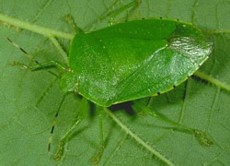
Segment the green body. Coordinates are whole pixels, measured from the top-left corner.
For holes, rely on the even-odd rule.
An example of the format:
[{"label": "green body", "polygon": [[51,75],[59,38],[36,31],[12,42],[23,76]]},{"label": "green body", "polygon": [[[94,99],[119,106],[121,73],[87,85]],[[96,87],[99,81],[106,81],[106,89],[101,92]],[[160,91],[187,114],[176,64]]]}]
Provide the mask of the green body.
[{"label": "green body", "polygon": [[211,52],[212,48],[211,44],[207,42],[205,37],[200,30],[189,24],[168,20],[152,19],[150,20],[143,20],[131,21],[119,24],[103,29],[89,33],[79,32],[74,38],[70,49],[69,60],[69,65],[71,72],[64,76],[62,86],[65,90],[72,90],[77,89],[80,94],[89,100],[101,106],[106,107],[114,104],[137,99],[157,94],[166,92],[186,80],[188,76],[192,75],[208,57]]}]

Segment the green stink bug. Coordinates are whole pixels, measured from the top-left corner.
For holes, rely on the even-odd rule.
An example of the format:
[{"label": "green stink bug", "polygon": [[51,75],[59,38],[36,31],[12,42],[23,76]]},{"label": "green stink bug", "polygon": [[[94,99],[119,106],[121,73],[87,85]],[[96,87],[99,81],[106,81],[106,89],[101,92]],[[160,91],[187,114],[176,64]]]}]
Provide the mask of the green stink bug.
[{"label": "green stink bug", "polygon": [[[78,90],[79,94],[99,105],[103,107],[107,107],[114,104],[141,98],[168,91],[185,80],[189,76],[193,74],[208,57],[212,50],[212,46],[206,39],[200,30],[189,24],[179,22],[170,20],[153,19],[147,20],[135,20],[119,24],[100,30],[92,32],[87,34],[81,31],[76,35],[72,41],[69,57],[69,68],[66,73],[62,76],[61,82],[61,86],[64,91],[69,91]],[[73,129],[80,123],[81,116],[61,140],[55,158],[61,160],[64,150],[64,146]],[[124,130],[141,144],[151,150],[151,152],[165,162],[170,164],[170,161],[156,151],[155,151],[129,130],[123,126],[121,126]],[[121,123],[107,111],[119,125]],[[54,125],[50,133],[53,133]],[[48,149],[50,151],[50,141]]]},{"label": "green stink bug", "polygon": [[[118,116],[121,121],[125,125],[132,131],[137,135],[139,135],[149,146],[157,149],[161,154],[169,159],[179,165],[186,165],[193,157],[200,158],[205,150],[205,155],[210,157],[203,157],[198,163],[202,163],[206,162],[207,163],[212,162],[213,155],[206,155],[212,152],[213,147],[217,150],[218,148],[215,143],[211,148],[202,149],[202,147],[197,146],[197,149],[195,149],[194,144],[196,147],[196,139],[194,143],[195,134],[193,137],[192,133],[190,136],[183,134],[183,135],[187,136],[182,139],[178,139],[177,135],[181,134],[171,128],[166,130],[161,128],[158,133],[158,126],[156,131],[155,125],[161,125],[161,123],[157,123],[154,115],[148,120],[149,116],[142,116],[146,107],[150,107],[149,112],[153,112],[153,113],[157,112],[161,113],[170,119],[177,123],[176,125],[184,124],[188,127],[196,128],[197,127],[202,130],[212,135],[214,139],[218,138],[218,143],[223,146],[228,144],[223,134],[223,139],[220,139],[221,134],[217,133],[222,133],[227,130],[222,130],[217,132],[216,128],[220,129],[220,125],[224,127],[228,125],[227,117],[227,112],[229,111],[224,108],[228,108],[223,99],[224,95],[226,98],[226,94],[221,90],[217,91],[215,96],[212,92],[214,89],[218,90],[219,86],[216,87],[208,85],[198,81],[194,81],[193,79],[189,79],[187,83],[183,85],[169,93],[162,95],[158,97],[154,97],[152,101],[152,105],[145,106],[135,107],[137,103],[143,103],[144,106],[146,100],[134,101],[132,105],[134,109],[134,111],[138,111],[138,116],[132,116],[131,118],[138,117],[132,121],[126,121],[125,118],[130,118],[129,116],[121,116],[124,114],[121,112],[109,112],[112,114]],[[133,143],[133,139],[134,137],[130,135],[127,131],[123,131],[116,125],[120,123],[113,124],[115,123],[108,116],[107,112],[99,112],[101,108],[99,106],[97,112],[98,114],[98,111],[101,115],[93,118],[88,121],[86,116],[83,122],[87,121],[88,123],[87,126],[90,125],[90,130],[93,130],[94,132],[87,135],[88,130],[84,128],[85,123],[81,123],[72,133],[68,140],[65,140],[66,144],[62,158],[63,159],[61,163],[66,165],[70,158],[76,161],[74,163],[83,163],[82,161],[88,161],[93,154],[97,154],[97,144],[100,143],[104,146],[104,154],[102,149],[101,150],[103,154],[101,158],[99,165],[115,165],[122,161],[126,161],[128,164],[127,158],[128,156],[133,157],[132,163],[136,163],[138,166],[140,160],[140,163],[147,163],[146,160],[144,161],[145,156],[150,156],[147,158],[151,158],[148,163],[156,163],[163,164],[157,159],[159,155],[155,157],[154,153],[151,153],[151,155],[147,155],[146,153],[143,153],[143,157],[137,152],[143,151],[143,146],[141,146],[139,141]],[[22,100],[21,105],[17,104],[17,107],[11,108],[13,107],[5,107],[8,109],[4,109],[4,102],[2,104],[2,109],[1,116],[4,121],[8,119],[5,115],[5,113],[14,111],[15,113],[8,117],[14,117],[9,119],[10,124],[6,126],[9,134],[7,136],[4,131],[5,129],[4,125],[1,124],[2,149],[7,149],[7,151],[2,153],[1,157],[4,163],[4,159],[8,159],[10,153],[12,158],[16,159],[13,161],[27,161],[29,160],[33,162],[37,155],[34,155],[34,159],[28,158],[26,157],[33,156],[29,154],[42,154],[43,154],[43,158],[44,163],[48,163],[45,159],[48,159],[46,148],[47,142],[48,133],[50,128],[51,118],[52,120],[54,112],[56,112],[58,108],[56,108],[54,103],[60,104],[59,99],[55,96],[59,96],[55,93],[54,94],[56,95],[44,97],[44,99],[42,103],[38,105],[40,107],[33,112],[32,108],[27,106],[25,100]],[[55,119],[58,121],[57,128],[57,132],[53,135],[52,148],[51,152],[56,151],[57,145],[56,141],[62,139],[58,136],[63,136],[66,131],[70,129],[70,125],[72,125],[75,119],[72,121],[68,117],[68,112],[71,112],[72,117],[77,117],[75,116],[82,112],[87,112],[87,109],[80,108],[80,103],[77,103],[70,98],[66,98],[65,102],[60,112],[59,119]],[[207,73],[214,76],[224,80],[227,81],[229,77],[221,77],[226,76],[228,72],[223,72],[223,66],[227,67],[229,63],[227,63],[228,57],[221,61],[222,57],[221,55],[230,51],[227,51],[219,48],[220,52],[216,52],[217,46],[218,45],[214,39],[215,46],[215,50],[214,55],[209,60],[207,64],[205,61],[205,66],[201,70],[202,72]],[[35,38],[25,38],[31,36],[38,36],[27,32],[25,33],[29,36],[23,35],[25,31],[21,31],[13,35],[5,34],[5,36],[8,36],[14,40],[17,39],[17,42],[25,48],[32,53],[33,57],[36,57],[36,55],[42,56],[44,52],[40,52],[40,50],[45,49],[48,44],[40,45],[33,44],[32,42]],[[190,15],[183,17],[179,17],[180,19],[184,20],[189,20],[199,26],[204,27],[210,30],[210,25],[203,19],[202,23],[196,21],[202,20],[202,16],[198,15],[197,7],[194,7],[195,20],[194,17],[190,19]],[[57,26],[60,25],[56,22],[59,20],[52,17],[51,18],[53,24],[55,21],[55,27],[52,28],[50,24],[46,24],[42,22],[35,22],[31,21],[30,23],[34,25],[42,25],[53,29],[54,30],[58,29],[62,31],[61,32],[71,32],[66,29],[62,29],[62,26]],[[116,133],[116,130],[119,136],[128,135],[127,141],[123,141],[123,144],[119,141],[120,139],[113,134],[108,134],[106,127],[110,128],[110,125],[114,127],[112,131]],[[42,95],[41,90],[43,91],[46,84],[41,84],[41,80],[40,82],[38,76],[34,85],[39,85],[39,88],[35,88],[40,91],[36,94],[35,100]],[[125,156],[124,159],[116,157],[116,158],[109,156],[113,156],[108,152],[114,150],[107,145],[112,145],[116,148],[117,153],[121,156]],[[102,133],[104,132],[104,138],[100,131],[98,132],[97,124],[94,121],[100,118],[103,119],[104,127],[105,128],[101,127]],[[27,98],[32,98],[24,92],[32,91],[35,89],[28,87],[23,84],[26,89],[21,88],[24,95],[22,96],[17,95],[22,98],[22,99]],[[212,62],[213,59],[219,63],[214,66],[219,66],[215,73],[209,68],[210,64],[210,60]],[[31,75],[36,76],[41,73],[42,82],[43,81],[49,82],[45,76],[46,73],[42,71],[38,73],[33,73],[27,72]],[[75,14],[75,18],[77,21],[79,26],[83,27],[84,31],[88,29],[84,25],[90,22],[83,23],[80,21],[85,19],[84,18],[78,19]],[[26,17],[21,17],[21,14],[11,13],[7,10],[5,13],[16,16],[16,17],[21,18],[27,19],[31,14],[27,13]],[[10,91],[12,88],[14,92],[14,88],[7,86],[1,86],[2,90],[5,90],[8,94],[13,94]],[[43,44],[46,39],[48,43],[50,42],[48,36],[41,34],[37,35],[42,38],[45,37],[42,41]],[[52,53],[47,55],[56,55],[60,52],[52,52],[55,51],[52,46],[48,48]],[[183,96],[179,96],[177,92],[181,89],[182,87],[183,94],[188,93],[187,97]],[[213,11],[220,19],[217,25],[222,25],[223,22],[221,21],[223,17],[217,13]],[[20,36],[24,37],[28,44],[28,45],[22,43],[19,39]],[[125,145],[127,153],[125,155],[124,151],[117,150],[120,147],[124,147],[123,145]],[[190,153],[191,152],[187,147],[191,147],[192,145],[196,155],[195,157],[193,153]],[[20,146],[20,141],[25,146],[24,151],[26,153],[21,153],[22,146]],[[107,158],[115,158],[109,162],[103,162],[103,159]],[[59,41],[61,37],[57,35],[53,35],[53,33],[49,33],[51,37],[57,37]],[[132,147],[126,145],[131,143],[135,146],[137,146],[136,150],[132,149]],[[145,1],[150,4],[148,8],[151,8],[151,4],[154,4],[154,9],[158,3],[150,3],[150,1]],[[224,149],[221,149],[214,154],[220,154],[224,153]],[[170,15],[164,14],[168,17],[174,18],[178,16],[169,14]],[[30,105],[28,106],[33,106],[35,102],[32,100],[29,101]],[[44,63],[51,61],[49,60],[45,62],[40,59],[37,60],[42,63],[41,64],[46,64]],[[1,94],[1,101],[9,95],[5,95],[5,96]],[[176,97],[177,96],[181,97],[179,101],[174,102]],[[207,105],[207,98],[211,101],[216,101],[215,103],[209,102]],[[12,100],[8,100],[9,106],[15,103],[10,101]],[[206,119],[208,119],[210,125],[205,125]],[[26,107],[28,107],[27,111],[19,111]],[[225,44],[227,48],[227,42],[224,44],[220,44],[222,49]],[[205,98],[201,99],[198,96],[203,94]],[[62,123],[67,123],[66,128],[64,129],[59,129],[66,125]],[[79,13],[78,9],[74,8],[75,13]],[[16,95],[14,94],[10,96],[13,100]],[[40,140],[39,140],[40,133],[44,133]],[[2,48],[2,55],[7,55],[4,51]],[[184,108],[180,109],[181,103],[183,103]],[[42,156],[40,155],[39,162],[42,162]],[[194,84],[198,86],[198,88],[190,88],[194,86]],[[119,143],[117,147],[112,141]],[[20,157],[16,156],[14,152],[18,152],[19,156]],[[167,98],[168,100],[162,103],[162,100]],[[197,100],[191,104],[191,99]],[[30,134],[28,135],[29,130],[25,131],[24,129],[30,129]],[[188,5],[189,7],[184,11],[191,11],[187,9],[192,7]],[[1,85],[2,85],[3,79],[5,80],[5,77],[2,77]],[[226,103],[228,103],[229,95],[226,99]],[[176,110],[174,107],[175,103],[178,107]],[[45,117],[43,118],[39,118],[39,114]],[[44,15],[45,20],[47,21],[47,15]],[[55,14],[60,20],[60,15]],[[41,126],[41,123],[44,128],[36,128]],[[173,141],[175,146],[170,146]],[[83,9],[84,11],[89,7],[84,7]],[[10,81],[4,81],[9,85]],[[60,91],[56,87],[55,92]],[[33,125],[31,122],[33,121],[37,124]],[[7,57],[11,56],[9,55],[7,56],[2,56],[2,58]],[[221,34],[221,40],[223,40],[222,37],[225,36]],[[65,106],[67,102],[69,107],[65,107]],[[14,80],[10,82],[15,83],[17,82]],[[30,50],[30,46],[33,46],[32,50]],[[221,103],[222,107],[219,107],[219,103]],[[24,116],[25,121],[21,121]],[[226,121],[222,121],[223,117],[224,117]],[[97,137],[97,132],[101,136]],[[91,148],[87,148],[90,146],[89,143],[90,140]],[[205,90],[211,91],[210,94]],[[179,110],[183,113],[178,114]],[[20,122],[15,124],[15,123],[11,121]],[[80,131],[85,130],[79,135]],[[38,48],[39,54],[37,51],[35,48]],[[26,80],[27,84],[31,82]],[[201,116],[205,114],[210,116]],[[184,144],[185,140],[188,146]],[[80,165],[89,165],[85,163]],[[45,107],[42,108],[43,102]],[[56,58],[48,58],[54,60]],[[107,135],[111,136],[107,139]],[[88,154],[86,155],[80,155],[78,154]],[[11,50],[6,51],[11,53]],[[18,60],[18,57],[13,58]],[[31,115],[28,118],[27,114]],[[219,135],[214,135],[215,132]],[[185,157],[190,155],[190,158]],[[221,161],[224,161],[223,158],[221,158]],[[72,37],[71,33],[68,35]],[[29,151],[28,148],[34,152]],[[179,154],[186,154],[184,155],[177,155]],[[77,5],[71,5],[72,6],[79,6]],[[149,15],[145,16],[145,17],[149,17]],[[227,22],[225,17],[225,23]],[[214,20],[211,22],[215,22],[215,18]],[[219,27],[216,27],[217,31]],[[139,112],[141,110],[142,115]],[[100,141],[97,138],[101,138]],[[35,142],[37,139],[39,142]],[[28,144],[30,145],[26,146],[27,142]],[[94,146],[91,146],[93,142]],[[23,157],[20,154],[24,154]],[[157,16],[156,12],[154,15]],[[71,94],[67,97],[72,96]],[[168,145],[167,142],[167,137],[168,139]],[[19,20],[22,22],[24,20]],[[24,23],[20,25],[25,25]],[[207,107],[202,107],[205,105]],[[20,127],[22,125],[23,129]],[[15,137],[16,133],[18,135]],[[45,144],[43,146],[42,142]],[[189,160],[184,160],[186,158]],[[75,161],[70,161],[73,163]],[[63,12],[61,15],[64,15]],[[141,14],[140,17],[143,17]],[[181,151],[176,150],[180,149]],[[201,150],[201,153],[198,151]],[[215,3],[212,5],[216,5]],[[198,20],[195,18],[199,18]],[[62,131],[62,133],[58,132]],[[14,151],[12,154],[12,150]],[[52,56],[45,56],[50,57]],[[139,158],[135,157],[138,156]],[[197,75],[197,73],[194,74]],[[163,104],[157,104],[161,103]],[[176,145],[174,143],[178,144]]]},{"label": "green stink bug", "polygon": [[157,94],[166,92],[186,80],[188,76],[191,76],[208,57],[212,50],[212,45],[206,39],[200,30],[189,24],[170,20],[154,19],[146,20],[134,20],[119,24],[103,29],[89,33],[80,32],[76,34],[72,42],[69,54],[69,73],[63,76],[61,86],[65,91],[70,91],[77,90],[79,94],[99,105],[105,107],[115,104],[150,96]]}]

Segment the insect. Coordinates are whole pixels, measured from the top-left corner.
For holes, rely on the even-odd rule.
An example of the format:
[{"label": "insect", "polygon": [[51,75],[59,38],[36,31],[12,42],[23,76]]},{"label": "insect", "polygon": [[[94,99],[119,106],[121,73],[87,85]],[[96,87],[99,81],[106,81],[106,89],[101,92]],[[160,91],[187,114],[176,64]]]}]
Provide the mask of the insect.
[{"label": "insect", "polygon": [[[83,31],[79,31],[72,40],[69,55],[69,65],[62,77],[60,81],[60,85],[64,92],[76,91],[87,99],[102,107],[106,108],[112,105],[159,94],[169,91],[184,81],[196,71],[207,59],[212,50],[212,44],[208,41],[203,33],[198,29],[190,24],[172,20],[152,19],[146,20],[134,20],[119,24],[103,29],[89,33],[84,33]],[[73,126],[64,136],[61,140],[56,155],[56,159],[60,159],[63,154],[65,144],[69,135],[75,126],[79,124],[79,119]],[[170,165],[173,165],[159,153],[153,150],[152,153]],[[138,142],[146,147],[147,145],[131,132],[127,132]],[[125,127],[123,129],[129,131]]]},{"label": "insect", "polygon": [[[69,68],[62,78],[60,84],[61,88],[66,92],[72,91],[76,91],[82,96],[100,106],[105,108],[115,104],[160,94],[170,90],[184,81],[196,71],[207,59],[212,50],[212,45],[206,38],[200,30],[190,24],[171,20],[152,19],[146,20],[135,20],[122,23],[103,29],[89,33],[85,33],[81,30],[75,36],[71,43],[69,54]],[[65,142],[71,130],[69,130],[65,136],[61,140],[55,158],[59,160],[63,154]],[[153,153],[170,165],[174,165],[157,152]],[[78,120],[73,126],[77,125],[79,122]]]},{"label": "insect", "polygon": [[69,55],[69,72],[63,75],[61,82],[61,88],[65,91],[72,91],[76,90],[79,94],[91,101],[103,107],[107,107],[115,104],[142,98],[166,92],[172,89],[184,81],[196,71],[207,59],[212,50],[212,44],[208,42],[202,32],[198,29],[190,24],[171,20],[152,19],[146,20],[134,20],[119,24],[103,29],[89,33],[85,33],[81,31],[75,36],[71,44]]},{"label": "insect", "polygon": [[[111,29],[119,28],[120,24],[87,34],[80,31],[72,42],[71,49],[68,59],[69,64],[61,80],[61,86],[64,91],[76,91],[84,97],[105,108],[116,103],[120,103],[163,93],[172,89],[198,69],[207,58],[212,46],[206,39],[200,30],[190,24],[169,20],[148,19],[150,20],[142,20],[127,22],[121,25],[128,26],[128,31],[123,28],[123,32],[134,32],[132,33],[122,33],[123,40],[118,40],[118,36],[116,31]],[[57,140],[60,141],[59,148],[55,142],[51,142],[54,146],[55,152],[57,148],[58,155],[56,155],[56,159],[68,158],[71,152],[65,149],[65,143],[70,143],[68,147],[79,153],[79,148],[80,142],[68,141],[68,134],[71,129],[64,134],[57,134],[65,137]],[[130,129],[125,127],[125,123],[118,122],[116,118],[112,118],[125,132],[128,136],[147,149],[154,149],[147,143],[148,139],[143,141],[136,136],[142,133],[137,132],[130,122]],[[137,21],[146,24],[151,21],[155,23],[148,27],[142,29],[150,30],[155,27],[154,31],[150,31],[149,33],[159,37],[154,39],[155,42],[144,39],[150,37],[147,33],[138,31]],[[168,156],[171,160],[173,157],[166,153],[164,155],[164,150],[160,148],[163,155],[151,150],[151,155],[171,165],[170,161],[163,157]],[[35,25],[30,27],[34,30],[39,29],[38,33],[46,37],[61,37],[52,33],[44,35],[44,28],[35,28]],[[204,134],[199,130],[195,130],[195,137],[205,138]],[[13,27],[23,26],[27,25],[24,21],[23,24],[13,24]],[[106,29],[111,38],[104,39]],[[151,125],[148,136],[155,133]],[[84,109],[73,110],[75,115]],[[107,111],[108,116],[115,117],[112,112]],[[103,133],[100,136],[102,145],[104,142]],[[2,136],[8,140],[15,140],[15,138]],[[46,104],[51,106],[51,100],[49,97]],[[47,135],[46,134],[44,140],[46,148],[47,143]],[[96,48],[89,49],[91,42]],[[200,139],[209,144],[209,139]],[[46,158],[46,149],[41,147]],[[24,139],[28,137],[28,134],[20,136]],[[2,24],[12,19],[7,18],[5,22],[1,20]],[[139,34],[139,39],[132,38]],[[143,107],[134,109],[142,111]],[[204,53],[198,57],[196,53]],[[58,101],[55,95],[52,99]],[[138,134],[131,133],[132,129]],[[98,142],[94,136],[92,140]],[[95,54],[87,54],[97,52],[98,56]],[[7,148],[8,149],[9,142],[6,142]],[[134,52],[139,52],[136,57]],[[75,155],[75,160],[80,160]],[[135,125],[140,124],[136,120]],[[39,141],[36,147],[41,145]],[[113,58],[106,56],[110,54]],[[32,126],[33,131],[37,129]],[[7,87],[6,91],[12,88]],[[79,123],[78,118],[75,124]],[[120,46],[118,50],[115,46]],[[185,70],[175,70],[181,68]],[[195,94],[200,94],[196,90]],[[77,104],[77,108],[82,107]],[[192,119],[196,119],[190,114]],[[43,124],[44,120],[39,120]],[[158,146],[158,142],[153,143]],[[36,155],[40,152],[36,150]],[[80,11],[74,9],[77,13]],[[182,102],[185,103],[185,97]],[[156,112],[151,109],[150,112]],[[37,117],[33,115],[32,119]],[[89,51],[84,53],[83,50]],[[117,52],[120,54],[113,55]],[[44,69],[43,65],[39,66]],[[68,112],[67,108],[64,113]],[[29,143],[34,141],[28,140]],[[192,55],[190,51],[194,51]],[[85,56],[89,56],[87,60]],[[168,75],[170,77],[162,77]],[[147,82],[139,82],[144,80]],[[170,141],[174,138],[170,137]],[[134,104],[140,102],[133,102]],[[63,126],[59,124],[56,126]],[[34,22],[30,24],[34,25]],[[45,110],[48,110],[46,106]],[[176,123],[180,125],[180,122]],[[97,37],[92,36],[93,34]]]}]

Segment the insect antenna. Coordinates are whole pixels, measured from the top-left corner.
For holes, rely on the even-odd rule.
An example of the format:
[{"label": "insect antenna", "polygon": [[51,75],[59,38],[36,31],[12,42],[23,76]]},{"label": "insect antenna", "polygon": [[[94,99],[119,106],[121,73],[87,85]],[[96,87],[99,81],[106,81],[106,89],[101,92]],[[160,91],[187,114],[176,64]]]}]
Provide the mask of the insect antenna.
[{"label": "insect antenna", "polygon": [[48,69],[59,68],[60,68],[60,65],[58,63],[54,62],[51,63],[53,64],[44,65],[42,64],[38,61],[34,59],[34,57],[16,43],[11,40],[11,39],[7,37],[8,42],[21,51],[23,54],[25,56],[37,65],[38,66],[33,67],[29,67],[28,65],[18,62],[13,62],[13,65],[21,66],[26,69],[29,69],[31,71],[35,71],[44,70],[50,74],[54,76],[55,76],[56,79],[50,83],[50,84],[45,90],[42,94],[37,101],[35,105],[37,107],[39,104],[48,93],[48,92],[54,84],[56,81],[60,76],[60,74],[57,74],[50,70]]},{"label": "insect antenna", "polygon": [[57,76],[58,75],[53,72],[49,70],[46,69],[50,69],[58,67],[55,65],[57,64],[42,65],[39,61],[35,60],[33,56],[31,55],[24,49],[14,42],[9,38],[8,37],[6,38],[8,42],[21,51],[23,54],[24,55],[29,59],[33,61],[37,66],[35,67],[30,67],[27,65],[23,64],[19,62],[13,62],[13,65],[18,65],[24,67],[22,68],[30,69],[32,71],[45,70],[51,74],[57,77]]},{"label": "insect antenna", "polygon": [[[59,64],[55,62],[53,62],[53,64],[48,65],[44,65],[39,62],[40,61],[35,60],[33,56],[31,55],[24,49],[14,42],[9,38],[6,38],[8,42],[18,49],[29,59],[34,62],[37,66],[35,67],[29,67],[28,65],[18,62],[14,62],[13,65],[18,65],[23,67],[24,68],[32,70],[30,71],[35,71],[44,70],[53,75],[57,78],[60,76],[53,72],[47,69],[57,68],[61,68],[63,67]],[[48,153],[50,153],[51,149],[51,147],[53,135],[55,128],[57,119],[62,106],[66,97],[68,93],[65,93],[65,94],[62,99],[59,105],[58,110],[57,110],[53,119],[52,126],[50,131],[50,135],[48,139]],[[46,89],[42,94],[38,100],[35,105],[37,107],[49,90],[53,85],[56,80],[58,79],[55,79]]]}]

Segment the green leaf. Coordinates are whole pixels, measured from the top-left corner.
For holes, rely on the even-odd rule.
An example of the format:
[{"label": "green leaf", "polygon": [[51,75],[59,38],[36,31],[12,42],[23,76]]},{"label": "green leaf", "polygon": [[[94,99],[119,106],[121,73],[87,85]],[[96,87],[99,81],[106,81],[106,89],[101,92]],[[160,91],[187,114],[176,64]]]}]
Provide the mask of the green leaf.
[{"label": "green leaf", "polygon": [[[53,136],[51,153],[55,153],[60,139],[74,123],[79,116],[83,116],[81,112],[86,112],[86,118],[79,125],[67,143],[61,161],[54,160],[52,154],[48,155],[47,145],[54,116],[57,111],[64,94],[60,90],[57,78],[45,70],[33,71],[27,70],[25,65],[31,67],[35,65],[33,60],[29,59],[20,51],[5,40],[9,38],[18,44],[42,64],[48,64],[52,61],[64,62],[60,52],[50,39],[46,36],[13,26],[0,21],[0,58],[0,150],[0,165],[31,165],[31,161],[35,165],[52,165],[56,164],[67,165],[75,163],[79,165],[144,165],[163,165],[162,161],[145,148],[110,118],[107,113],[99,108],[88,113],[88,107],[82,99],[72,94],[67,96],[60,110]],[[230,132],[229,123],[230,92],[196,78],[190,78],[187,82],[168,93],[153,98],[134,101],[132,105],[135,114],[127,114],[120,110],[114,113],[120,120],[123,126],[127,126],[132,132],[142,138],[144,142],[156,150],[176,165],[227,165],[230,161]],[[151,0],[142,0],[143,2],[130,14],[128,19],[136,19],[158,17],[177,19],[192,23],[206,32],[214,42],[214,49],[212,54],[199,71],[211,76],[222,82],[230,84],[229,33],[230,25],[229,20],[230,2],[222,0],[161,1]],[[74,35],[75,29],[65,21],[68,15],[72,15],[78,26],[85,31],[92,31],[126,19],[128,8],[120,14],[111,11],[125,6],[128,2],[116,0],[112,1],[86,1],[82,0],[76,1],[24,1],[2,0],[0,8],[0,14],[11,17],[57,31],[64,32],[70,35]],[[63,38],[57,38],[64,49],[68,50],[70,40]],[[51,71],[57,73],[56,69]],[[19,63],[24,65],[14,65]],[[103,17],[107,18],[101,21]]]}]

